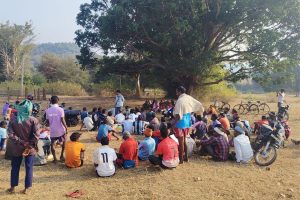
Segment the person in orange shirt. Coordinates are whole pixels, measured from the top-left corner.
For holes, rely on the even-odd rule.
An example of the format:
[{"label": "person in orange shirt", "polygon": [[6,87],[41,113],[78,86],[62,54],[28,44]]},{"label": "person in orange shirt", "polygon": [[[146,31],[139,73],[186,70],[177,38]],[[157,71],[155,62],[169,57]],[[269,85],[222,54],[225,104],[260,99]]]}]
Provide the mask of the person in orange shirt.
[{"label": "person in orange shirt", "polygon": [[263,124],[268,125],[269,125],[269,122],[266,116],[262,116],[261,120],[260,120],[256,122],[254,122],[254,129],[253,133],[257,133],[257,132]]},{"label": "person in orange shirt", "polygon": [[224,113],[220,113],[219,117],[219,121],[221,124],[223,128],[225,133],[228,135],[230,135],[229,128],[230,130],[230,122],[227,118]]},{"label": "person in orange shirt", "polygon": [[123,141],[120,147],[119,152],[117,155],[118,158],[116,162],[119,166],[124,168],[125,169],[133,168],[137,166],[138,164],[138,145],[137,141],[133,138],[131,136],[129,132],[127,131],[126,130],[123,134]]},{"label": "person in orange shirt", "polygon": [[85,148],[84,144],[83,144],[79,142],[78,141],[81,135],[80,133],[76,132],[74,132],[70,137],[70,139],[71,141],[66,142],[65,147],[65,165],[70,168],[74,168],[81,167],[83,164],[84,154]]}]

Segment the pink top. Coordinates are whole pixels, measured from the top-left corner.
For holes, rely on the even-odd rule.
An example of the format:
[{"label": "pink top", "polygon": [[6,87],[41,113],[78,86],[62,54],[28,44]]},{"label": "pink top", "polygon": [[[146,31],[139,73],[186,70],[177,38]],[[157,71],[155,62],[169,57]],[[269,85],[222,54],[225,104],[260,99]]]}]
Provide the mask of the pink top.
[{"label": "pink top", "polygon": [[53,105],[49,108],[46,111],[46,118],[49,122],[50,126],[50,136],[51,138],[64,136],[63,135],[66,133],[66,130],[62,123],[61,118],[63,118],[65,117],[63,108],[60,108],[57,103],[54,105]]}]

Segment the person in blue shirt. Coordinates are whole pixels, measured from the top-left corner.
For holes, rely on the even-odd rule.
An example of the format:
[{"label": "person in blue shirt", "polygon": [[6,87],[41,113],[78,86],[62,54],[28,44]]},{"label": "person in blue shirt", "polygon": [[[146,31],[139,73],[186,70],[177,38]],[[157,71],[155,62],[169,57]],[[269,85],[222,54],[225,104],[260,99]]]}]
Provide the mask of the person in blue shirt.
[{"label": "person in blue shirt", "polygon": [[107,119],[104,119],[101,123],[99,127],[97,136],[96,138],[99,143],[103,137],[108,137],[110,141],[111,139],[111,135],[115,137],[118,141],[120,139],[114,134],[116,133],[113,129],[112,127],[107,124]]},{"label": "person in blue shirt", "polygon": [[148,128],[146,128],[144,132],[145,138],[144,140],[139,143],[138,149],[138,158],[143,161],[148,160],[150,155],[153,155],[155,151],[155,147],[156,145],[155,140],[151,137],[152,135],[152,129]]}]

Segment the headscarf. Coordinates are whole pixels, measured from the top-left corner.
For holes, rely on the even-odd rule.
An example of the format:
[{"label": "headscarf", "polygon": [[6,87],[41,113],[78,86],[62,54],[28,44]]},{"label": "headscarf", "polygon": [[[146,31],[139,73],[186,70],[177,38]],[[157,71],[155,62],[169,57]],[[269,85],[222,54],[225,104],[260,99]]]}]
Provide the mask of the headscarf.
[{"label": "headscarf", "polygon": [[246,135],[245,134],[245,133],[243,129],[239,126],[236,126],[234,130],[240,134]]},{"label": "headscarf", "polygon": [[15,107],[17,111],[17,119],[18,123],[21,123],[26,120],[30,117],[33,106],[32,102],[26,99],[25,101],[24,99],[24,101],[17,105],[15,105]]}]

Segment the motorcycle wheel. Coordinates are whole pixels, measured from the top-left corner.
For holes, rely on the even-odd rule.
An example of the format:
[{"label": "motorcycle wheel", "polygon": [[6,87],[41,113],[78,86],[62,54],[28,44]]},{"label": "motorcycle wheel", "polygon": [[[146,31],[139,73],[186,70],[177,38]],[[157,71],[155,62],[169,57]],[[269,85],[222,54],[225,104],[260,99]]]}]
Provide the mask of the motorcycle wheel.
[{"label": "motorcycle wheel", "polygon": [[271,146],[269,146],[269,150],[268,148],[266,155],[264,155],[265,146],[263,146],[256,152],[254,156],[255,162],[257,165],[262,166],[268,166],[270,165],[276,160],[277,156],[277,149],[275,147]]}]

